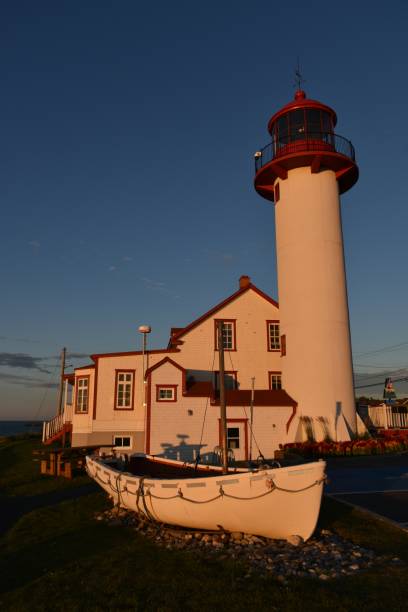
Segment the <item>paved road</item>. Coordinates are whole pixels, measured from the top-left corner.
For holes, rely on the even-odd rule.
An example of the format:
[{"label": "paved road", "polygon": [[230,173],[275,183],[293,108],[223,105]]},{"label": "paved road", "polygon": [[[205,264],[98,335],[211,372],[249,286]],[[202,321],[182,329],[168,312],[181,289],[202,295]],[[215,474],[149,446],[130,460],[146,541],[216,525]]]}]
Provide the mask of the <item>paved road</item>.
[{"label": "paved road", "polygon": [[339,499],[364,508],[390,519],[403,527],[408,527],[408,454],[396,456],[379,456],[329,459],[327,472],[330,481],[326,487],[325,492]]}]

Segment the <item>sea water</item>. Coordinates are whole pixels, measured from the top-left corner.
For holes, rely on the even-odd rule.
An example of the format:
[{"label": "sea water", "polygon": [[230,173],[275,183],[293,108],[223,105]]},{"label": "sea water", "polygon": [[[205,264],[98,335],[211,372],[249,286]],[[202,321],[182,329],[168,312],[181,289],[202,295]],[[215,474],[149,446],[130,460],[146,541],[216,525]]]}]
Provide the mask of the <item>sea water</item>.
[{"label": "sea water", "polygon": [[42,421],[33,421],[25,420],[13,421],[0,421],[0,436],[11,436],[11,435],[39,433],[42,431]]}]

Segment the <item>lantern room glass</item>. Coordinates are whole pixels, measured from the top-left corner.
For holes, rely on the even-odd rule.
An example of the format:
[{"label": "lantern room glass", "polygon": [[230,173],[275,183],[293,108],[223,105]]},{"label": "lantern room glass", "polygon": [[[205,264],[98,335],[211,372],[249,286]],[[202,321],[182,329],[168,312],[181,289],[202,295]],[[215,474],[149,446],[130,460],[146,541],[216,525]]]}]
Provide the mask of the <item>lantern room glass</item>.
[{"label": "lantern room glass", "polygon": [[279,117],[272,127],[272,137],[275,154],[292,142],[310,140],[320,140],[326,143],[330,143],[332,139],[333,129],[332,117],[329,112],[316,108],[308,108],[304,109],[295,109]]}]

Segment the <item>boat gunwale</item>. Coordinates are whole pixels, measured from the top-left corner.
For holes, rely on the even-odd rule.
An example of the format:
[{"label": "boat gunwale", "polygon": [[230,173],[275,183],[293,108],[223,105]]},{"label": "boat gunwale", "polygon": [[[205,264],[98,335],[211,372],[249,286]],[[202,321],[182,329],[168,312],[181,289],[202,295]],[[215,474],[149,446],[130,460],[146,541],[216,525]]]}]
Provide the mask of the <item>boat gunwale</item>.
[{"label": "boat gunwale", "polygon": [[[244,468],[236,468],[230,473],[226,474],[222,474],[222,469],[215,473],[210,473],[188,477],[169,477],[151,476],[147,474],[134,474],[130,472],[121,470],[104,462],[104,458],[88,456],[86,457],[94,463],[96,468],[103,466],[104,470],[109,469],[114,478],[126,477],[126,480],[135,480],[139,481],[143,478],[145,486],[153,486],[159,484],[170,485],[174,488],[179,486],[203,482],[214,482],[217,487],[232,484],[230,481],[234,480],[234,484],[238,484],[248,477],[250,482],[260,481],[284,473],[289,476],[294,475],[299,475],[299,472],[310,472],[317,467],[325,469],[326,465],[326,461],[320,460],[296,465],[276,467],[262,466],[258,469],[252,470],[248,470]],[[193,466],[196,464],[187,464],[172,460],[168,460],[170,461],[181,469],[187,465]],[[213,478],[218,478],[218,481],[214,481]],[[148,454],[145,458],[149,459]]]}]

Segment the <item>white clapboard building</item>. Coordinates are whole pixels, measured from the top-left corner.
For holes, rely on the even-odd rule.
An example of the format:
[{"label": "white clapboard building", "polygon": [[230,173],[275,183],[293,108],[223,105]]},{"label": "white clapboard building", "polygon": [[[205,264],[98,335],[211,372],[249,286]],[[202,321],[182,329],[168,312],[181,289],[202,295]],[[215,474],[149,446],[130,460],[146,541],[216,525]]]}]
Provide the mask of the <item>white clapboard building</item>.
[{"label": "white clapboard building", "polygon": [[167,457],[193,460],[199,455],[204,458],[211,455],[220,444],[219,359],[216,330],[218,320],[224,323],[224,355],[229,447],[233,450],[236,461],[256,458],[261,450],[264,456],[272,458],[279,445],[302,435],[297,418],[297,401],[285,392],[281,372],[281,360],[279,310],[277,302],[253,285],[248,276],[241,276],[237,291],[184,328],[172,328],[167,349],[98,354],[91,355],[92,363],[65,376],[65,391],[64,413],[45,426],[45,441],[51,441],[69,430],[73,447],[84,446],[111,445],[128,453],[140,451]]}]

